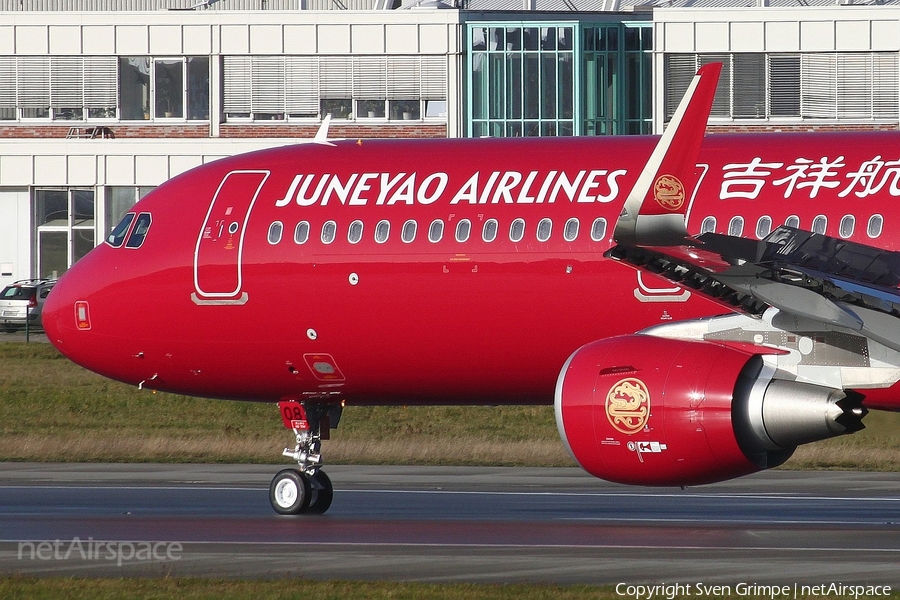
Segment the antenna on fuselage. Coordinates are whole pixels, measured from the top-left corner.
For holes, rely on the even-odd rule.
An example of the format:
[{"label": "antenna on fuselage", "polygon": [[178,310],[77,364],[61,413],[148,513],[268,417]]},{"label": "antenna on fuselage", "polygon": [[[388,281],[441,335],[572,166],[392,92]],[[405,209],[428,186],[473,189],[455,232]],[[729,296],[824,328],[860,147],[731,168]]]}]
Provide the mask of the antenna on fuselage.
[{"label": "antenna on fuselage", "polygon": [[331,121],[331,114],[329,113],[324,118],[316,134],[313,139],[313,143],[319,144],[333,146],[335,145],[327,140],[329,126]]}]

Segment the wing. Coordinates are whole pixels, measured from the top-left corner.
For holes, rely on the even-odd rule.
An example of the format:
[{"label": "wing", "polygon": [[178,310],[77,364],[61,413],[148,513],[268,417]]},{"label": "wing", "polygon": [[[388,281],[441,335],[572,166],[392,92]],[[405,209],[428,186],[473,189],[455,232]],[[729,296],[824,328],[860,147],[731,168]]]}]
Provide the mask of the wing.
[{"label": "wing", "polygon": [[720,70],[716,64],[701,67],[627,199],[614,231],[615,245],[606,256],[663,277],[714,300],[740,314],[694,322],[666,324],[643,332],[663,337],[712,340],[732,344],[752,343],[781,351],[772,358],[785,377],[842,389],[890,387],[900,378],[900,253],[783,226],[759,241],[712,233],[692,237],[687,234],[686,219],[698,177],[696,165]]}]

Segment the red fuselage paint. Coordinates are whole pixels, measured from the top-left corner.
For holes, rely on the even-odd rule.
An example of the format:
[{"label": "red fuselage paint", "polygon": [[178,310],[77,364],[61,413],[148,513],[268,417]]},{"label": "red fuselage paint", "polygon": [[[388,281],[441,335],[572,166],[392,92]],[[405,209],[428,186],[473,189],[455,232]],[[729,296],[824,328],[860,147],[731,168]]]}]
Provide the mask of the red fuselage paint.
[{"label": "red fuselage paint", "polygon": [[[353,404],[550,404],[561,365],[582,344],[670,321],[725,313],[722,306],[601,256],[612,246],[612,231],[627,196],[656,142],[654,137],[586,138],[335,142],[334,147],[306,144],[257,152],[209,163],[165,183],[138,203],[131,212],[148,214],[149,229],[139,247],[100,245],[63,275],[44,308],[44,323],[51,341],[73,361],[109,377],[144,387],[200,396],[256,401],[341,399]],[[715,230],[725,234],[743,218],[742,236],[751,237],[794,218],[803,230],[826,221],[826,233],[896,251],[900,168],[897,134],[843,134],[710,135],[703,142],[688,224],[691,235],[715,217]],[[899,409],[898,396],[890,391],[873,394],[873,407]],[[403,241],[404,223],[416,222],[415,240]]]}]

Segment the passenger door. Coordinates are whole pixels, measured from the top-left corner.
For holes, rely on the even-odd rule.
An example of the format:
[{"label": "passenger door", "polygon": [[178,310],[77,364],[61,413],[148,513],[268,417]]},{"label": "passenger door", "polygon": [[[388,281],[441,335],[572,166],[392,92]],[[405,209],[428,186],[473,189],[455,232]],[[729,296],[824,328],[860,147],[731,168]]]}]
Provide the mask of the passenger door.
[{"label": "passenger door", "polygon": [[270,171],[247,170],[230,172],[222,180],[211,202],[205,219],[200,229],[194,256],[194,301],[200,303],[243,303],[247,301],[247,293],[242,291],[242,261],[246,227],[255,201]]}]

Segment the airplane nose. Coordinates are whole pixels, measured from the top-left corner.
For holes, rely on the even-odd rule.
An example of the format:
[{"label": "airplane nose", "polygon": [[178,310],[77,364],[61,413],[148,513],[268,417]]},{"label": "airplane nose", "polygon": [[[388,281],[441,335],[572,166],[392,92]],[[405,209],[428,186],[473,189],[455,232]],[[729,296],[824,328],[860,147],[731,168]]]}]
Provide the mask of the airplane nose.
[{"label": "airplane nose", "polygon": [[62,315],[64,309],[64,305],[69,305],[63,300],[68,288],[64,276],[53,288],[45,301],[42,311],[42,325],[49,341],[61,352],[65,355],[64,346],[64,327]]},{"label": "airplane nose", "polygon": [[124,381],[140,381],[150,376],[141,371],[136,374],[131,371],[136,368],[134,360],[119,360],[122,356],[131,357],[144,348],[134,351],[130,348],[123,350],[121,337],[115,336],[117,319],[130,320],[129,308],[115,292],[111,277],[102,275],[116,272],[115,263],[103,247],[98,247],[73,265],[58,281],[46,299],[42,312],[42,322],[48,339],[66,358],[87,369],[108,377]]},{"label": "airplane nose", "polygon": [[91,330],[89,307],[89,299],[93,297],[92,290],[87,288],[83,263],[88,263],[90,255],[72,266],[59,280],[48,295],[42,310],[42,323],[48,339],[63,355],[77,363],[84,365],[83,361],[86,343],[90,341],[84,332]]}]

